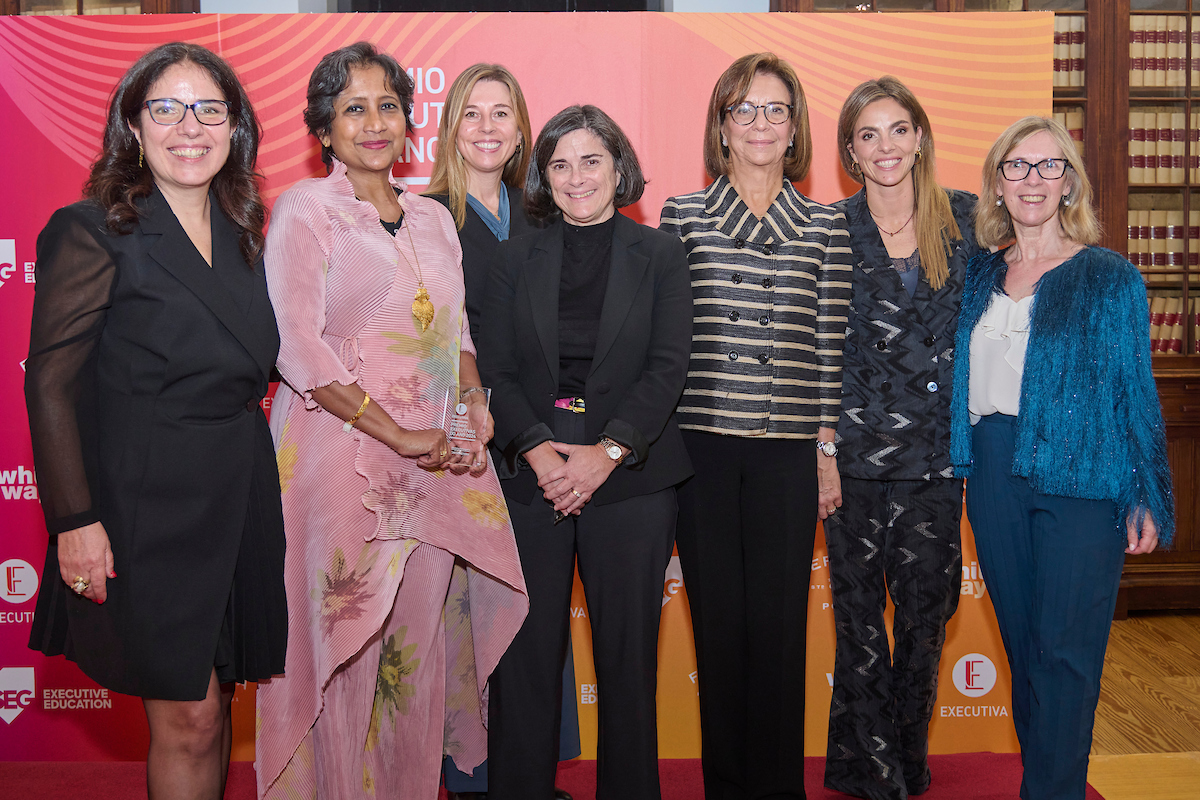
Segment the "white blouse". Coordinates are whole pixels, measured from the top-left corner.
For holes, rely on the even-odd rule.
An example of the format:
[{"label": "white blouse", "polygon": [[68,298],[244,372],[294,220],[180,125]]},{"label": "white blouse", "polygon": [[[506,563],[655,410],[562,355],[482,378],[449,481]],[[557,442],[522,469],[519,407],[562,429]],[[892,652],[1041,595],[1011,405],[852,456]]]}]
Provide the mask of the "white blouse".
[{"label": "white blouse", "polygon": [[970,341],[970,366],[968,407],[971,425],[976,424],[981,417],[996,413],[1012,416],[1019,415],[1021,382],[1030,326],[1030,311],[1034,294],[1015,302],[1005,294],[993,293],[987,309],[972,333]]}]

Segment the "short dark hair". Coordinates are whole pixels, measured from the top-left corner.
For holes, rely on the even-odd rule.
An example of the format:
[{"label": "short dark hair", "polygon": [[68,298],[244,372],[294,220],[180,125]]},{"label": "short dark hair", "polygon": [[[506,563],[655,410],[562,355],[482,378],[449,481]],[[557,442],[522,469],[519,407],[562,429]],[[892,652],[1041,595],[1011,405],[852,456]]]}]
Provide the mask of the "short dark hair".
[{"label": "short dark hair", "polygon": [[228,103],[231,128],[230,153],[212,182],[212,188],[222,212],[241,229],[240,244],[242,255],[252,268],[263,251],[266,208],[260,197],[255,170],[261,130],[249,99],[232,68],[222,58],[203,46],[173,41],[148,51],[133,64],[120,81],[111,100],[104,132],[102,153],[92,166],[84,194],[105,209],[107,227],[114,233],[127,234],[138,219],[136,201],[149,196],[153,190],[153,175],[141,162],[139,144],[130,127],[140,128],[141,113],[151,87],[171,66],[190,62],[208,73]]},{"label": "short dark hair", "polygon": [[[329,135],[335,115],[334,100],[349,84],[352,69],[367,69],[376,65],[383,70],[387,87],[399,97],[405,117],[406,129],[413,129],[411,115],[415,91],[414,83],[397,60],[388,54],[380,52],[370,43],[361,41],[326,54],[311,73],[307,91],[307,103],[303,117],[310,133],[317,138]],[[332,149],[322,144],[321,157],[327,168],[332,162]]]},{"label": "short dark hair", "polygon": [[543,221],[561,213],[555,204],[545,172],[561,139],[572,131],[583,129],[596,135],[614,160],[614,165],[619,177],[613,206],[620,208],[631,205],[641,198],[646,182],[637,157],[631,142],[614,120],[599,108],[592,105],[575,105],[562,110],[548,121],[539,135],[533,149],[525,185],[525,205],[527,213],[536,220]]}]

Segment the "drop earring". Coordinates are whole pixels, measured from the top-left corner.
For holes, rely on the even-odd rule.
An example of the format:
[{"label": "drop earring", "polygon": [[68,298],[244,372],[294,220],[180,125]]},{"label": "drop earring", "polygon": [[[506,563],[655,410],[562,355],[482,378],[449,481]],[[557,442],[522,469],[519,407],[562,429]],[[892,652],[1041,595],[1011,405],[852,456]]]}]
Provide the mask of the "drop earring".
[{"label": "drop earring", "polygon": [[143,169],[143,159],[144,153],[143,148],[140,141],[138,147],[139,152],[139,156],[138,165],[139,169]]},{"label": "drop earring", "polygon": [[1000,208],[1003,204],[1003,201],[1002,196],[997,196],[995,205]]}]

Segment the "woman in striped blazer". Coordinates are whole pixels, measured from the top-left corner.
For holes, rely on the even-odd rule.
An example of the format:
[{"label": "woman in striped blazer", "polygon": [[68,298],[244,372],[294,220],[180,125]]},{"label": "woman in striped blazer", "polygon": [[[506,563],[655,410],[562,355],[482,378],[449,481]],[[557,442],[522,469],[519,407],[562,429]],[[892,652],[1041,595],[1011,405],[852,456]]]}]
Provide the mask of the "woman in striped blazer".
[{"label": "woman in striped blazer", "polygon": [[704,775],[707,797],[803,797],[803,724],[807,596],[818,505],[831,509],[841,502],[835,478],[818,483],[825,458],[812,442],[832,444],[840,409],[842,354],[852,277],[851,251],[844,213],[806,198],[792,185],[806,176],[811,156],[811,139],[804,93],[792,67],[771,53],[738,58],[717,81],[708,108],[704,146],[706,170],[717,179],[705,190],[666,201],[660,227],[681,237],[688,255],[694,299],[693,347],[678,419],[696,474],[679,493],[678,547],[690,600],[699,671]]}]

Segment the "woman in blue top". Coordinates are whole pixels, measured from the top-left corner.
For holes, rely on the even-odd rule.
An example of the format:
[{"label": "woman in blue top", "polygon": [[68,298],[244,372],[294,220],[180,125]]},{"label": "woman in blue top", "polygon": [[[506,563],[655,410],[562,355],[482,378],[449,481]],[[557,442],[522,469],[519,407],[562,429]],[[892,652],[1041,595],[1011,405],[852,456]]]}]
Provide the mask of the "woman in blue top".
[{"label": "woman in blue top", "polygon": [[1100,232],[1082,162],[1064,128],[1046,118],[1026,117],[1002,133],[985,160],[975,230],[980,245],[1000,250],[975,257],[969,264],[958,331],[951,455],[960,475],[967,475],[966,502],[981,566],[993,602],[1012,673],[1013,717],[1023,758],[1022,799],[1082,800],[1103,661],[1125,555],[1148,553],[1173,534],[1174,516],[1164,426],[1150,363],[1147,295],[1139,272],[1121,256],[1096,246]]}]

